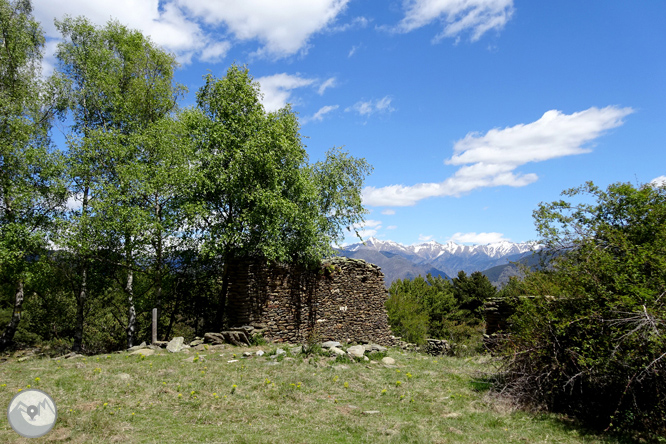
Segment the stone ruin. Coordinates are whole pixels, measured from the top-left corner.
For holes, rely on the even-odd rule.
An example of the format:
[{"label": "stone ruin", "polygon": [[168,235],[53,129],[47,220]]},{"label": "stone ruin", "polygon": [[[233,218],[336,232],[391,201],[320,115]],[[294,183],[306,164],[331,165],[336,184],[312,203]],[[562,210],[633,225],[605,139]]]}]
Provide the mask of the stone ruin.
[{"label": "stone ruin", "polygon": [[360,260],[341,257],[335,257],[324,261],[320,269],[310,270],[294,265],[275,264],[270,266],[260,259],[244,259],[233,264],[233,279],[229,288],[227,310],[231,332],[236,332],[234,340],[245,342],[242,338],[243,329],[250,328],[260,331],[265,338],[277,342],[298,343],[332,341],[371,343],[394,345],[397,341],[393,338],[388,322],[388,316],[384,305],[388,296],[383,274],[378,266]]}]

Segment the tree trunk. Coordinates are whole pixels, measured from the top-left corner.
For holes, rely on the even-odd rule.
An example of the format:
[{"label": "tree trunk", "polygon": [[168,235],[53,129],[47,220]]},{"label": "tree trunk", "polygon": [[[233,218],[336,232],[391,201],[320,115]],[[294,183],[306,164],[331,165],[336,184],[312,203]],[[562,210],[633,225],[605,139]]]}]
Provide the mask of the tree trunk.
[{"label": "tree trunk", "polygon": [[227,256],[224,260],[222,278],[222,288],[218,296],[218,308],[215,325],[216,325],[218,331],[223,331],[224,327],[224,318],[226,310],[227,296],[228,289],[229,283],[229,257]]},{"label": "tree trunk", "polygon": [[15,301],[12,317],[10,321],[7,325],[3,334],[0,338],[0,351],[6,349],[12,342],[19,323],[20,322],[22,305],[24,298],[24,283],[22,279],[18,281],[16,288]]},{"label": "tree trunk", "polygon": [[128,349],[134,345],[134,337],[136,329],[136,312],[133,297],[133,271],[128,269],[127,280],[125,290],[127,294],[129,311],[128,312],[128,324],[126,329],[127,337]]},{"label": "tree trunk", "polygon": [[[77,352],[81,351],[82,347],[82,342],[84,319],[84,307],[88,297],[87,288],[87,279],[88,263],[84,258],[81,276],[81,283],[77,300],[77,311],[76,324],[72,349],[72,351]],[[82,201],[82,215],[87,215],[88,209],[88,203],[89,187],[85,186]]]},{"label": "tree trunk", "polygon": [[87,265],[84,265],[82,272],[82,280],[80,290],[77,299],[77,308],[76,327],[74,335],[74,339],[72,349],[73,351],[77,352],[81,351],[82,346],[82,342],[84,318],[84,308],[87,298]]},{"label": "tree trunk", "polygon": [[158,231],[156,237],[156,264],[155,287],[155,308],[157,308],[157,322],[159,325],[159,319],[161,318],[162,310],[162,274],[163,252],[162,232],[161,228],[162,216],[162,209],[157,194],[155,197],[155,211],[158,223]]}]

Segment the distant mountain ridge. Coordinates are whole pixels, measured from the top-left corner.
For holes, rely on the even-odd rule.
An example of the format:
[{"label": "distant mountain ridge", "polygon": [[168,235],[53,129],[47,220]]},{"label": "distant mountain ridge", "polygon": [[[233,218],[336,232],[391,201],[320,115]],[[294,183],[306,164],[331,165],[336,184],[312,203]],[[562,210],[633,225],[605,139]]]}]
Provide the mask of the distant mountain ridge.
[{"label": "distant mountain ridge", "polygon": [[[387,286],[396,279],[412,278],[420,275],[424,276],[429,273],[435,276],[439,275],[446,278],[454,277],[462,270],[469,274],[476,271],[483,271],[494,267],[503,266],[530,256],[535,251],[542,250],[543,246],[533,242],[517,243],[505,241],[480,245],[463,245],[452,242],[443,244],[433,241],[407,246],[389,240],[385,241],[371,237],[363,243],[355,243],[338,250],[340,255],[353,258],[362,259],[380,266],[384,273]],[[503,281],[511,273],[503,273]],[[492,282],[497,285],[503,282]]]}]

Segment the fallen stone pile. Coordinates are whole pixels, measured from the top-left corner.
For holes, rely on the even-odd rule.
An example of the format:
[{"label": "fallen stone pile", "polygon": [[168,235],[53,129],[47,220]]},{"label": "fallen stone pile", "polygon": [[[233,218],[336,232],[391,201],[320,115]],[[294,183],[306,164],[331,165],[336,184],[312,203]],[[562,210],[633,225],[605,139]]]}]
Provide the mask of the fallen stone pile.
[{"label": "fallen stone pile", "polygon": [[[337,356],[342,356],[346,355],[352,360],[356,358],[362,359],[368,362],[369,358],[365,354],[376,352],[382,353],[387,351],[387,348],[377,344],[372,344],[370,343],[348,347],[346,351],[341,348],[341,343],[336,341],[328,341],[321,344],[322,349],[326,350],[331,353]],[[395,362],[384,362],[384,359],[393,360],[392,358],[384,357],[382,362],[386,364],[391,364]]]},{"label": "fallen stone pile", "polygon": [[[241,345],[249,345],[249,341],[245,342],[249,330],[235,329],[231,331],[216,333],[206,333],[203,338],[197,337],[188,345],[184,343],[184,337],[175,337],[171,341],[148,345],[144,342],[127,350],[131,354],[140,354],[146,356],[154,354],[156,350],[164,348],[170,353],[189,352],[190,348],[198,351],[225,348],[227,343],[232,343],[227,338],[232,338]],[[368,354],[375,353],[385,353],[389,349],[378,344],[370,343],[350,346],[344,351],[341,343],[336,341],[327,341],[318,345],[333,356],[346,356],[353,360],[358,359],[369,361]],[[301,345],[289,348],[289,353],[294,356],[307,351],[307,345]],[[264,355],[264,351],[260,350],[255,353],[245,352],[241,355],[245,358]],[[272,360],[287,353],[284,349],[278,348],[275,354],[271,356]],[[394,365],[394,358],[384,357],[381,362],[386,365]]]},{"label": "fallen stone pile", "polygon": [[249,325],[228,329],[230,330],[217,333],[209,332],[204,335],[203,342],[213,344],[226,344],[224,343],[232,344],[236,346],[247,346],[251,345],[251,340],[254,335],[262,335],[266,329],[265,325],[257,324],[255,325]]},{"label": "fallen stone pile", "polygon": [[452,355],[453,351],[451,346],[448,341],[444,340],[432,339],[427,339],[427,342],[425,346],[425,352],[431,355],[435,356],[448,355]]}]

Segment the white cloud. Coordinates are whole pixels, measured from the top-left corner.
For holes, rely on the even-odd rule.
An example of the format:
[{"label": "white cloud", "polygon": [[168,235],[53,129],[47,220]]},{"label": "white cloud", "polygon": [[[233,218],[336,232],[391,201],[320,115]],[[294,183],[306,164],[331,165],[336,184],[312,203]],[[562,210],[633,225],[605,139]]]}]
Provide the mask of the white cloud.
[{"label": "white cloud", "polygon": [[74,211],[78,210],[82,208],[82,201],[83,195],[82,193],[79,193],[72,195],[67,199],[66,204],[66,208],[70,210]]},{"label": "white cloud", "polygon": [[365,229],[367,230],[362,230],[358,231],[359,236],[363,239],[366,240],[371,237],[375,237],[377,235],[378,231],[377,229]]},{"label": "white cloud", "polygon": [[[33,0],[34,17],[40,22],[48,38],[60,39],[60,35],[54,24],[54,19],[62,19],[67,15],[74,17],[85,16],[95,25],[103,26],[111,19],[117,20],[131,29],[137,29],[157,44],[174,53],[180,62],[186,64],[195,59],[216,63],[223,58],[232,45],[231,41],[257,41],[260,46],[255,54],[276,59],[289,56],[306,50],[313,35],[328,28],[345,8],[349,0],[283,0],[279,2],[272,0],[229,0],[221,1],[199,0],[71,0],[65,1],[43,0]],[[50,71],[54,63],[52,53],[46,53],[44,71]],[[362,26],[364,18],[358,18],[353,22],[354,26]],[[46,50],[55,49],[53,45]]]},{"label": "white cloud", "polygon": [[373,220],[370,219],[360,223],[354,224],[351,226],[357,229],[369,227],[372,228],[380,228],[382,223],[381,221]]},{"label": "white cloud", "polygon": [[260,84],[263,95],[263,104],[267,111],[276,111],[284,107],[290,100],[292,90],[299,88],[308,86],[313,84],[316,80],[301,77],[298,75],[291,75],[284,73],[254,79]]},{"label": "white cloud", "polygon": [[395,214],[395,210],[390,209],[386,209],[382,211],[381,210],[381,214],[388,215],[393,215]]},{"label": "white cloud", "polygon": [[386,229],[390,230],[397,229],[397,226],[395,225],[389,225],[391,226],[387,226]]},{"label": "white cloud", "polygon": [[349,0],[282,0],[278,2],[271,0],[228,0],[224,1],[198,0],[175,0],[176,3],[192,15],[210,25],[216,26],[224,24],[237,40],[257,40],[263,45],[256,54],[276,59],[293,55],[307,48],[309,39],[316,33],[326,29],[345,8]]},{"label": "white cloud", "polygon": [[[60,34],[55,27],[53,18],[61,20],[66,14],[73,17],[84,16],[97,26],[104,26],[109,20],[114,19],[127,26],[131,29],[137,29],[151,38],[152,41],[177,55],[180,62],[188,63],[196,53],[200,55],[208,46],[218,45],[225,41],[204,32],[199,24],[187,16],[173,1],[164,3],[161,9],[158,0],[144,0],[140,1],[130,0],[99,1],[81,0],[69,0],[65,2],[57,2],[50,0],[33,0],[34,16],[42,25],[47,37],[54,38],[60,38]],[[47,64],[52,55],[47,53]]]},{"label": "white cloud", "polygon": [[351,225],[353,229],[357,230],[362,239],[367,239],[376,236],[378,232],[382,227],[382,222],[375,220],[367,220],[364,222]]},{"label": "white cloud", "polygon": [[485,233],[477,233],[473,232],[465,233],[458,232],[451,236],[449,240],[458,243],[486,244],[499,242],[506,241],[510,241],[509,239],[505,238],[503,234],[495,232]]},{"label": "white cloud", "polygon": [[212,62],[214,63],[220,61],[224,58],[226,54],[231,48],[231,44],[225,41],[211,44],[204,48],[201,52],[200,60],[207,62]]},{"label": "white cloud", "polygon": [[433,236],[431,235],[427,235],[419,234],[418,239],[421,242],[426,242],[432,240]]},{"label": "white cloud", "polygon": [[347,112],[354,111],[363,116],[369,116],[377,112],[392,112],[396,110],[390,106],[392,98],[386,96],[381,99],[366,101],[360,101],[349,107],[344,110]]},{"label": "white cloud", "polygon": [[356,17],[349,23],[331,28],[331,31],[336,32],[342,32],[347,31],[354,28],[366,28],[369,24],[371,20],[370,20],[362,16],[358,16],[360,17]]},{"label": "white cloud", "polygon": [[653,179],[650,183],[650,185],[652,185],[657,186],[657,187],[666,185],[666,176],[662,175]]},{"label": "white cloud", "polygon": [[336,85],[336,79],[335,77],[331,77],[325,81],[319,86],[318,90],[318,94],[322,96],[325,91],[325,90],[331,87],[335,87]]},{"label": "white cloud", "polygon": [[310,121],[322,121],[325,115],[339,108],[339,106],[337,105],[333,105],[331,106],[325,106],[319,109],[312,117],[303,119],[302,118],[304,124]]},{"label": "white cloud", "polygon": [[357,51],[359,49],[363,46],[361,45],[353,45],[351,49],[348,54],[348,58],[351,58]]},{"label": "white cloud", "polygon": [[513,171],[520,166],[532,162],[539,162],[560,157],[586,153],[592,151],[587,145],[608,130],[623,125],[623,118],[632,113],[633,109],[611,106],[600,109],[594,107],[583,111],[567,115],[555,110],[548,111],[537,121],[527,124],[522,124],[502,129],[493,129],[484,134],[470,133],[454,144],[454,155],[444,163],[461,166],[452,176],[439,183],[420,183],[412,186],[392,185],[380,188],[366,187],[363,191],[364,204],[378,206],[410,206],[425,198],[439,196],[457,196],[478,188],[500,186],[522,187],[534,182],[539,178],[534,173],[520,174]]},{"label": "white cloud", "polygon": [[443,23],[443,31],[435,37],[433,41],[438,41],[444,38],[457,38],[465,31],[471,32],[471,41],[478,41],[482,35],[491,30],[501,30],[511,18],[514,10],[513,5],[513,0],[406,0],[405,5],[405,16],[395,29],[400,32],[409,32],[429,24],[437,20]]}]

